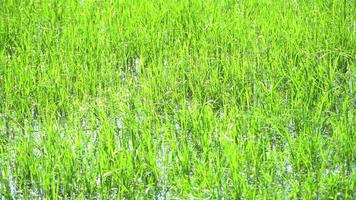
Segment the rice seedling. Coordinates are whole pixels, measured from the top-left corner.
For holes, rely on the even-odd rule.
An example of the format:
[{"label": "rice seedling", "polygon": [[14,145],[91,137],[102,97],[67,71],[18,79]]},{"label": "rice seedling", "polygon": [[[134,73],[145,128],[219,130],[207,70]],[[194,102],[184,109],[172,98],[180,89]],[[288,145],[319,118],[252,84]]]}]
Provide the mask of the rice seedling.
[{"label": "rice seedling", "polygon": [[356,168],[355,99],[354,95],[356,46],[355,33],[356,3],[351,0],[317,0],[313,1],[273,0],[193,0],[135,0],[77,0],[0,0],[0,199],[97,199],[339,199],[356,199]]}]

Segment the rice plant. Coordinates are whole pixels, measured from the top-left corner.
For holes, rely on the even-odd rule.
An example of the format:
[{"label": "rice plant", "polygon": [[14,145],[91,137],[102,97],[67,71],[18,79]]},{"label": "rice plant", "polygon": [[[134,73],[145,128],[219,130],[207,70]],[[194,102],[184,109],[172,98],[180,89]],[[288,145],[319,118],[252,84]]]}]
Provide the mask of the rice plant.
[{"label": "rice plant", "polygon": [[0,199],[356,199],[355,73],[356,65],[356,2],[351,0],[134,0],[0,0]]}]

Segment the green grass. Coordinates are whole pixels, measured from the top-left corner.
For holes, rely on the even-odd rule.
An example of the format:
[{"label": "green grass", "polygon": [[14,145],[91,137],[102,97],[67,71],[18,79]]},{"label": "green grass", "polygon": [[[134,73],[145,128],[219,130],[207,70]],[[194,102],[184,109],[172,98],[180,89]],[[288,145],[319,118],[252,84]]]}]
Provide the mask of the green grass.
[{"label": "green grass", "polygon": [[248,1],[226,0],[119,0],[115,1],[85,0],[79,1],[59,0],[0,0],[0,199],[66,198],[137,199],[356,199],[355,69],[356,63],[356,3],[352,0],[252,0]]}]

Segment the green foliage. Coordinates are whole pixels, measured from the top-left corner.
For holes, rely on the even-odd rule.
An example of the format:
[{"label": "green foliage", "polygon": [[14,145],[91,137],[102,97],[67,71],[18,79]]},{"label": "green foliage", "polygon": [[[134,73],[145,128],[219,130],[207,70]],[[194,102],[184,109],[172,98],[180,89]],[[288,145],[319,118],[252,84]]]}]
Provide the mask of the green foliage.
[{"label": "green foliage", "polygon": [[98,198],[107,199],[207,199],[355,199],[356,168],[355,99],[354,94],[355,86],[356,42],[355,38],[356,4],[351,0],[317,0],[313,1],[257,0],[240,1],[224,0],[134,0],[77,0],[0,0],[0,198],[30,199],[43,197],[47,199],[69,198],[78,199]]}]

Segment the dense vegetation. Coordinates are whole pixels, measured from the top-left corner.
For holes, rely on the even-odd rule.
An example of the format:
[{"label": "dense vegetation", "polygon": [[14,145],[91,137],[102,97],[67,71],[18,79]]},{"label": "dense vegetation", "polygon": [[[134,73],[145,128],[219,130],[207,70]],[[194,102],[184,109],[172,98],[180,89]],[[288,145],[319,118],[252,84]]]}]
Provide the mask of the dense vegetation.
[{"label": "dense vegetation", "polygon": [[72,1],[68,0],[0,0],[0,199],[43,198],[51,199],[66,198],[99,198],[103,199],[122,198],[192,199],[196,198],[231,199],[297,198],[308,199],[356,199],[355,87],[356,41],[355,37],[356,3],[352,0],[245,0],[119,0],[115,1],[91,0]]}]

